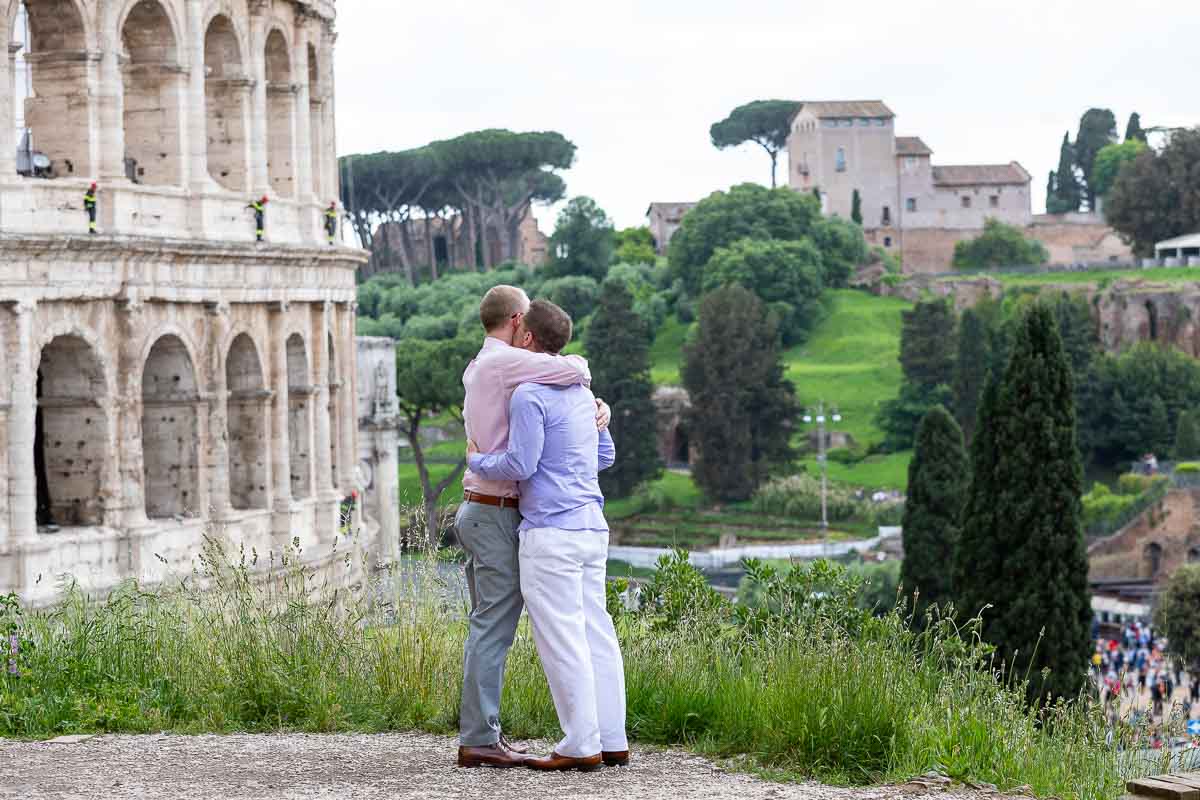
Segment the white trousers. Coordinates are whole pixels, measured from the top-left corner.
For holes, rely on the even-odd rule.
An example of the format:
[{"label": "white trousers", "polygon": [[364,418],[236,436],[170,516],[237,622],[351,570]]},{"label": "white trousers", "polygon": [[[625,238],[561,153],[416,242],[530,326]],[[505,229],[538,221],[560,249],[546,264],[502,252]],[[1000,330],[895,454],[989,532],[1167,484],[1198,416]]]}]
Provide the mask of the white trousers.
[{"label": "white trousers", "polygon": [[608,531],[570,531],[553,528],[540,528],[521,531],[519,556],[522,593],[531,621],[534,640],[545,671],[564,737],[554,749],[560,756],[583,757],[629,749],[625,729],[626,702],[623,661],[612,620],[607,612],[605,590]]}]

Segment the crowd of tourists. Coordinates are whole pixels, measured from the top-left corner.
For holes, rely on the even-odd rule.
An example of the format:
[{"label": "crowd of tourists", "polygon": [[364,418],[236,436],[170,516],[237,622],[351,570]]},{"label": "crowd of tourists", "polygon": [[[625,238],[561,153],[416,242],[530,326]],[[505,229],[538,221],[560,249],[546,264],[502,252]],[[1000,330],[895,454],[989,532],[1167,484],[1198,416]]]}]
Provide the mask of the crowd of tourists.
[{"label": "crowd of tourists", "polygon": [[[1149,696],[1151,714],[1160,720],[1165,712],[1171,713],[1173,704],[1178,703],[1184,719],[1191,719],[1193,708],[1200,714],[1200,676],[1189,675],[1183,668],[1182,661],[1168,652],[1166,639],[1154,633],[1152,626],[1141,622],[1133,622],[1125,626],[1119,638],[1098,637],[1092,657],[1092,673],[1103,703],[1112,704],[1114,713],[1120,713],[1122,707],[1143,707],[1144,700]],[[1177,696],[1177,690],[1186,690]]]}]

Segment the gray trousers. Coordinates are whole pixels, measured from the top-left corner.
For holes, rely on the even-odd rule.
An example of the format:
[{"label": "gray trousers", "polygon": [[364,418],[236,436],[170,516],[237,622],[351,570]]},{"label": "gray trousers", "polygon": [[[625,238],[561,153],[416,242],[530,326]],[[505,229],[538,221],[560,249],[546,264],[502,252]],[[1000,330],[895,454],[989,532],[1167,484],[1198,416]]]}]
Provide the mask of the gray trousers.
[{"label": "gray trousers", "polygon": [[520,584],[518,527],[522,518],[516,508],[502,508],[465,501],[460,507],[455,520],[458,537],[467,555],[466,578],[472,604],[469,629],[464,655],[464,672],[460,720],[460,745],[468,747],[488,746],[498,742],[501,734],[500,705],[507,656],[513,642],[523,606]]}]

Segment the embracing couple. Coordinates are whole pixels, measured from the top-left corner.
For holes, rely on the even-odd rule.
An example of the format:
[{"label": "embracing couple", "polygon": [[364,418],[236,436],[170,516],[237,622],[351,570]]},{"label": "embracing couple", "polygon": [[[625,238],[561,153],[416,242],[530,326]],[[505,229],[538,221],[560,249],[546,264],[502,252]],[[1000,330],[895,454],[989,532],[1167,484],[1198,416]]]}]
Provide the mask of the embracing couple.
[{"label": "embracing couple", "polygon": [[[542,300],[531,303],[522,289],[497,285],[481,302],[480,317],[487,334],[481,351],[466,369],[464,416],[468,440],[468,470],[464,477],[464,499],[456,518],[457,535],[467,555],[466,577],[472,604],[469,633],[465,647],[458,766],[525,767],[542,770],[584,770],[628,764],[623,661],[605,597],[608,532],[597,473],[615,462],[615,446],[607,430],[610,409],[591,394],[588,365],[582,357],[560,355],[572,336],[572,320],[560,307]],[[508,742],[500,725],[500,705],[506,659],[524,606],[528,609],[533,634],[564,736],[548,757],[535,758]]]}]

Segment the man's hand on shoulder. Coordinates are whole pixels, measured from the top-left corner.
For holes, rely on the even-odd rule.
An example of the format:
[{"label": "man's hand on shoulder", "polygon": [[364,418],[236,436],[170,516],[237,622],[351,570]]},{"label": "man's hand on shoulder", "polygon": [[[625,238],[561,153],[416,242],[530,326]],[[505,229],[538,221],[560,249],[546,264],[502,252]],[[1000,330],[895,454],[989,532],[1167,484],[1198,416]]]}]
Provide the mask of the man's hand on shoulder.
[{"label": "man's hand on shoulder", "polygon": [[611,409],[602,399],[596,398],[596,404],[597,408],[596,419],[597,429],[602,432],[607,429],[611,420]]}]

